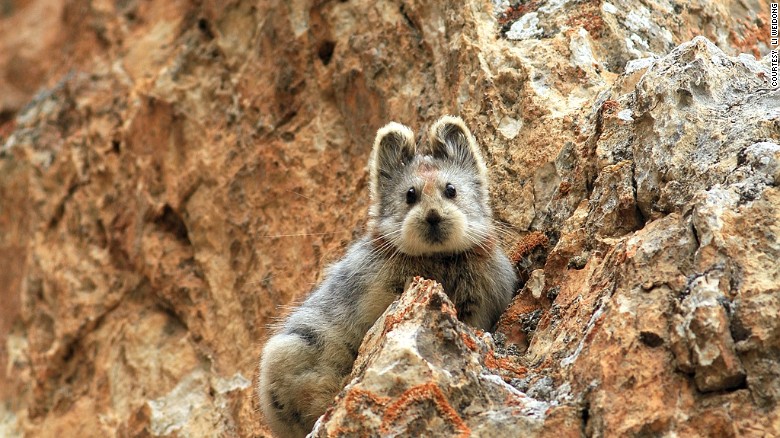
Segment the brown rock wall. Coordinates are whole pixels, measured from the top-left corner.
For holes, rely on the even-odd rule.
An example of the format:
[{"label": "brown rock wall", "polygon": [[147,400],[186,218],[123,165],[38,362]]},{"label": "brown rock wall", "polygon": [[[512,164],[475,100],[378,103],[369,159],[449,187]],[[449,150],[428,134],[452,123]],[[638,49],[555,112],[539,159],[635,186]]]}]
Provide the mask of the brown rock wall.
[{"label": "brown rock wall", "polygon": [[[0,316],[0,435],[256,435],[265,433],[250,394],[256,357],[270,324],[319,280],[324,269],[362,229],[367,208],[365,165],[375,129],[393,119],[421,129],[444,113],[460,113],[478,137],[489,163],[494,209],[506,229],[505,244],[515,249],[523,279],[534,278],[503,320],[509,348],[530,371],[513,384],[542,403],[572,395],[546,416],[543,426],[595,433],[694,433],[708,423],[734,434],[777,432],[778,363],[777,294],[777,96],[762,90],[766,65],[734,57],[738,52],[767,53],[768,2],[529,2],[525,5],[480,1],[441,5],[425,2],[327,2],[10,0],[0,5]],[[646,57],[662,57],[698,34],[715,41],[724,53],[699,39],[650,65]]]}]

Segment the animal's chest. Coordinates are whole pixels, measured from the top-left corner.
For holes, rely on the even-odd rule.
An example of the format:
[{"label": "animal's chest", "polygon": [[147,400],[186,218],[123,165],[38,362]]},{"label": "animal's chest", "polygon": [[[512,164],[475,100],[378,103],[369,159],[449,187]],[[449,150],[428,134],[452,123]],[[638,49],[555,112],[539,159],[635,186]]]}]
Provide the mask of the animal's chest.
[{"label": "animal's chest", "polygon": [[480,268],[474,265],[450,260],[426,260],[426,261],[395,266],[390,270],[386,264],[384,269],[380,271],[369,289],[367,298],[363,302],[361,314],[365,317],[366,330],[394,300],[398,298],[414,277],[418,276],[434,280],[440,283],[451,300],[455,305],[460,319],[468,323],[473,324],[472,318],[481,306],[487,286]]},{"label": "animal's chest", "polygon": [[462,260],[434,259],[405,264],[387,273],[383,281],[388,291],[393,293],[397,296],[401,294],[410,281],[417,276],[434,280],[440,283],[448,295],[456,304],[464,299],[465,295],[477,288],[480,276],[478,272],[474,272],[473,266]]}]

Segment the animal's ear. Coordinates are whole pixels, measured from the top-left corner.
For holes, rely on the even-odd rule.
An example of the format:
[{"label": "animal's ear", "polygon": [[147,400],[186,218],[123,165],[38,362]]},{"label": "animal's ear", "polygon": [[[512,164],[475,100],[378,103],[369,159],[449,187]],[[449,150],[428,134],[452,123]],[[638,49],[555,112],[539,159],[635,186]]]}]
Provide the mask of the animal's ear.
[{"label": "animal's ear", "polygon": [[370,190],[372,200],[378,201],[381,187],[390,180],[399,169],[411,162],[415,154],[415,145],[413,131],[406,126],[395,122],[392,122],[378,130],[369,162]]},{"label": "animal's ear", "polygon": [[445,115],[435,122],[431,127],[429,135],[429,141],[425,153],[435,157],[450,160],[465,168],[472,168],[481,176],[485,178],[487,174],[487,169],[477,142],[461,118]]}]

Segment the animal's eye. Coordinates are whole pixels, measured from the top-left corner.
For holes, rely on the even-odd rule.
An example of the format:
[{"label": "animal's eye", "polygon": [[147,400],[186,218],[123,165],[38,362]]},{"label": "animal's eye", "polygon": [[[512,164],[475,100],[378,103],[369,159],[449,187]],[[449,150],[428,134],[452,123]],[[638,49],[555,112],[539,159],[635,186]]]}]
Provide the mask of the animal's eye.
[{"label": "animal's eye", "polygon": [[445,187],[444,193],[446,197],[451,199],[455,198],[456,194],[457,193],[455,188],[451,183],[447,183]]},{"label": "animal's eye", "polygon": [[413,204],[418,200],[416,191],[413,186],[412,188],[411,188],[407,191],[406,196],[406,201],[409,205]]}]

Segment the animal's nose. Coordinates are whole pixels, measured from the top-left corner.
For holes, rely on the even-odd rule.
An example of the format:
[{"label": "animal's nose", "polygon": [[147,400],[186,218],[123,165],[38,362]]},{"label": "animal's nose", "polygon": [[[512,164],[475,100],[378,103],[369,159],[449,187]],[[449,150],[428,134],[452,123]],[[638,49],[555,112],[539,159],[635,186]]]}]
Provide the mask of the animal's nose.
[{"label": "animal's nose", "polygon": [[425,218],[428,223],[432,226],[438,225],[442,220],[442,218],[438,212],[437,210],[429,210]]}]

